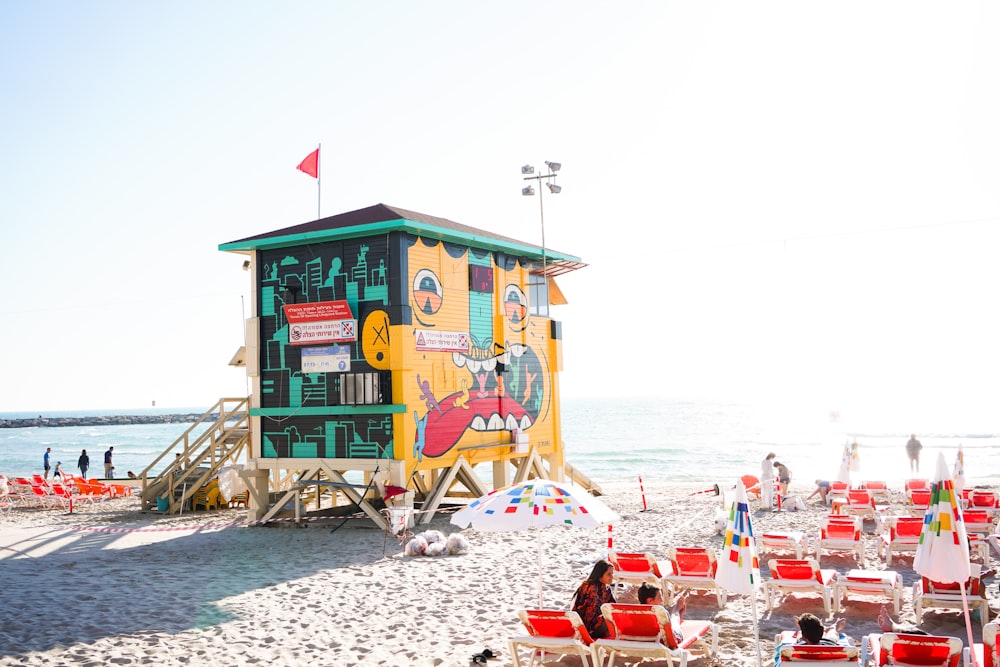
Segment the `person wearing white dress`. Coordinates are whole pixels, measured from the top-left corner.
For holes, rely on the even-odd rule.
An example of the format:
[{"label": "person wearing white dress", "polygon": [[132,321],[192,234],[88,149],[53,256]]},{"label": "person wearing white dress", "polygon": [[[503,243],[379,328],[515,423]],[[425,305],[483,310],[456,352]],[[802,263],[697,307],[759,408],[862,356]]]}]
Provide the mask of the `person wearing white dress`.
[{"label": "person wearing white dress", "polygon": [[771,508],[774,503],[774,487],[775,473],[773,464],[776,454],[770,451],[762,462],[760,482],[761,486],[761,499],[762,507],[767,508]]}]

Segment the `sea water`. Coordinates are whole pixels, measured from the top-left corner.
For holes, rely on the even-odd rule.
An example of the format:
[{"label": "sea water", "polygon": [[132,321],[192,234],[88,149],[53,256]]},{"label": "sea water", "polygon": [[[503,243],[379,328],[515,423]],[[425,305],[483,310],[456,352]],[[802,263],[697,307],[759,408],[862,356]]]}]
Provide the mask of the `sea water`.
[{"label": "sea water", "polygon": [[[857,440],[861,470],[852,473],[851,480],[879,479],[898,489],[910,474],[904,446],[914,427],[887,419],[844,419],[825,410],[790,409],[785,406],[701,400],[635,398],[631,399],[563,399],[561,413],[566,460],[600,485],[638,487],[639,476],[648,484],[671,482],[700,485],[732,485],[742,474],[760,475],[760,462],[769,451],[793,472],[793,486],[812,488],[813,479],[837,479],[845,446]],[[145,469],[190,427],[191,423],[13,428],[0,430],[0,474],[19,476],[42,472],[42,457],[47,447],[52,447],[52,465],[61,460],[64,469],[76,473],[77,459],[85,448],[91,460],[90,476],[103,476],[103,454],[112,445],[117,477]],[[917,434],[923,445],[919,477],[932,478],[939,451],[943,453],[949,470],[953,469],[960,446],[964,456],[966,486],[1000,485],[1000,467],[992,463],[1000,452],[1000,429],[978,423],[973,430],[942,417],[923,421]],[[45,417],[74,417],[131,414],[202,414],[206,408],[159,409],[45,413]],[[0,418],[32,418],[38,413],[0,413]],[[488,483],[491,466],[477,466],[477,472]],[[168,456],[150,472],[157,473],[170,463]]]}]

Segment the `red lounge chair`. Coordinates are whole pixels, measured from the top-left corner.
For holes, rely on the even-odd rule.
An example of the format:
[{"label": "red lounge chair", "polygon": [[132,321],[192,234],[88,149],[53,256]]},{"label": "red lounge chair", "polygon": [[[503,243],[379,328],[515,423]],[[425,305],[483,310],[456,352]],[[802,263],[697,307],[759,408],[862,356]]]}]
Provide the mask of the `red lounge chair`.
[{"label": "red lounge chair", "polygon": [[877,545],[878,555],[885,557],[887,567],[892,564],[893,551],[900,552],[915,552],[918,546],[924,520],[920,517],[904,516],[906,517],[888,517],[884,523],[885,531],[879,537]]},{"label": "red lounge chair", "polygon": [[897,572],[885,570],[877,570],[873,571],[857,569],[844,574],[838,574],[834,587],[834,613],[839,613],[841,601],[847,598],[849,594],[872,596],[873,595],[887,597],[892,600],[894,612],[897,616],[900,612],[903,594],[902,576]]},{"label": "red lounge chair", "polygon": [[930,667],[958,667],[963,654],[963,644],[959,638],[928,635],[913,635],[888,633],[870,635],[865,639],[868,643],[870,656],[874,667],[881,667],[889,665],[900,665]]},{"label": "red lounge chair", "polygon": [[767,610],[773,610],[777,596],[793,593],[818,593],[822,598],[827,616],[832,612],[832,588],[836,575],[833,569],[820,569],[819,564],[813,559],[773,559],[768,561],[771,579],[764,582],[766,604]]},{"label": "red lounge chair", "polygon": [[645,553],[634,553],[612,552],[607,556],[614,569],[613,574],[614,580],[634,584],[638,584],[644,582],[659,585],[663,576],[659,565],[652,555]]},{"label": "red lounge chair", "polygon": [[864,550],[862,518],[858,516],[845,516],[829,515],[821,527],[817,540],[814,545],[814,553],[817,563],[821,563],[821,557],[824,549],[829,552],[852,552],[858,564],[862,565],[864,561]]},{"label": "red lounge chair", "polygon": [[[973,648],[976,658],[976,665],[979,667],[1000,667],[1000,656],[998,656],[997,643],[997,637],[999,625],[995,622],[992,622],[983,627],[983,642],[974,644]],[[969,660],[963,660],[964,664],[969,664]]]},{"label": "red lounge chair", "polygon": [[[693,654],[710,659],[716,657],[718,646],[717,626],[709,621],[683,620],[678,629],[683,633],[683,639],[679,644],[674,636],[669,613],[661,605],[641,605],[610,603],[602,605],[602,614],[614,632],[614,638],[595,640],[594,653],[598,665],[603,664],[603,653],[608,655],[607,667],[613,667],[615,658],[618,654],[644,658],[649,657],[661,659],[672,665],[675,658],[684,666]],[[711,632],[711,645],[704,637]]]},{"label": "red lounge chair", "polygon": [[663,576],[663,580],[670,583],[676,590],[701,590],[714,591],[719,608],[723,608],[727,598],[726,592],[716,584],[715,579],[718,564],[715,552],[710,548],[669,548],[667,554],[671,567],[671,572]]},{"label": "red lounge chair", "polygon": [[541,657],[543,663],[545,652],[560,655],[578,655],[584,667],[598,667],[600,664],[592,647],[593,641],[577,612],[558,610],[527,610],[519,612],[519,618],[529,634],[510,638],[509,645],[514,667],[520,667],[519,648],[531,649],[531,657],[529,665],[533,665],[536,658]]},{"label": "red lounge chair", "polygon": [[[928,608],[938,608],[963,610],[962,594],[960,584],[935,582],[924,576],[913,584],[913,606],[918,626],[921,622],[923,614]],[[989,619],[990,612],[987,600],[981,596],[980,589],[982,585],[980,574],[981,570],[980,565],[973,562],[970,566],[971,577],[964,584],[967,603],[970,609],[978,609],[981,621],[984,626]]]}]

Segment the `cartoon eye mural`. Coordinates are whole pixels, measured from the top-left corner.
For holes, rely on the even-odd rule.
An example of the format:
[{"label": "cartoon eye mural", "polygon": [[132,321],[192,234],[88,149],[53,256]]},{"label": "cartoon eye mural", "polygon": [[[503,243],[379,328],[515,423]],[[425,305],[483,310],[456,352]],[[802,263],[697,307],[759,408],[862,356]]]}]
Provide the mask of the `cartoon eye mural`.
[{"label": "cartoon eye mural", "polygon": [[519,286],[515,284],[510,284],[505,289],[503,308],[505,317],[511,330],[516,331],[523,331],[527,328],[529,316],[526,296]]},{"label": "cartoon eye mural", "polygon": [[433,315],[440,310],[443,300],[443,289],[440,281],[436,274],[429,269],[421,269],[415,274],[413,282],[413,299],[418,312],[427,315]]},{"label": "cartoon eye mural", "polygon": [[369,314],[362,325],[361,336],[362,351],[367,362],[374,368],[381,370],[390,370],[389,354],[390,348],[390,321],[387,313],[382,310],[376,310]]}]

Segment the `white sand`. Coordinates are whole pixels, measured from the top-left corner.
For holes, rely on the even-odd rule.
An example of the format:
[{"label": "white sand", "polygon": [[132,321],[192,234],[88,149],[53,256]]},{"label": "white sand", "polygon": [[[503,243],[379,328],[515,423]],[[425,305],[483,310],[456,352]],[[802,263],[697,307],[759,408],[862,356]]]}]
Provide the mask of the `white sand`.
[{"label": "white sand", "polygon": [[[470,656],[488,646],[501,656],[490,665],[511,665],[507,639],[522,632],[516,611],[537,606],[538,544],[542,545],[545,606],[566,608],[575,589],[607,547],[608,530],[551,529],[521,533],[463,532],[473,547],[467,556],[403,557],[401,544],[364,519],[312,521],[297,527],[288,522],[261,527],[224,526],[244,519],[242,509],[167,517],[138,511],[138,500],[132,497],[77,507],[72,516],[63,510],[16,510],[0,515],[0,665],[470,665]],[[712,522],[721,499],[646,479],[646,512],[638,488],[608,489],[604,501],[623,515],[611,533],[615,550],[651,552],[662,559],[668,546],[722,546]],[[755,651],[749,599],[732,596],[720,612],[712,595],[689,595],[688,617],[715,620],[720,626],[720,665],[752,664]],[[775,633],[793,627],[793,616],[807,611],[824,616],[819,597],[796,597],[768,613],[761,593],[756,604],[765,663],[770,663]],[[814,502],[803,512],[760,511],[752,500],[754,530],[802,530],[814,535],[826,509]],[[850,599],[840,614],[847,618],[847,633],[856,640],[878,629],[875,619],[881,602],[873,598]],[[921,626],[929,632],[967,638],[960,612],[930,611]],[[910,587],[915,579],[911,555],[894,562],[906,585],[902,621],[913,622]],[[865,558],[868,568],[883,569],[869,521]],[[844,572],[857,566],[848,555],[823,558],[823,565]],[[440,513],[428,527],[450,534],[458,530]],[[998,607],[996,587],[990,579],[991,604]],[[767,579],[766,554],[761,557],[763,579]],[[792,488],[804,498],[812,487]],[[976,642],[981,640],[979,623],[974,623]],[[567,657],[562,664],[580,664]]]}]

